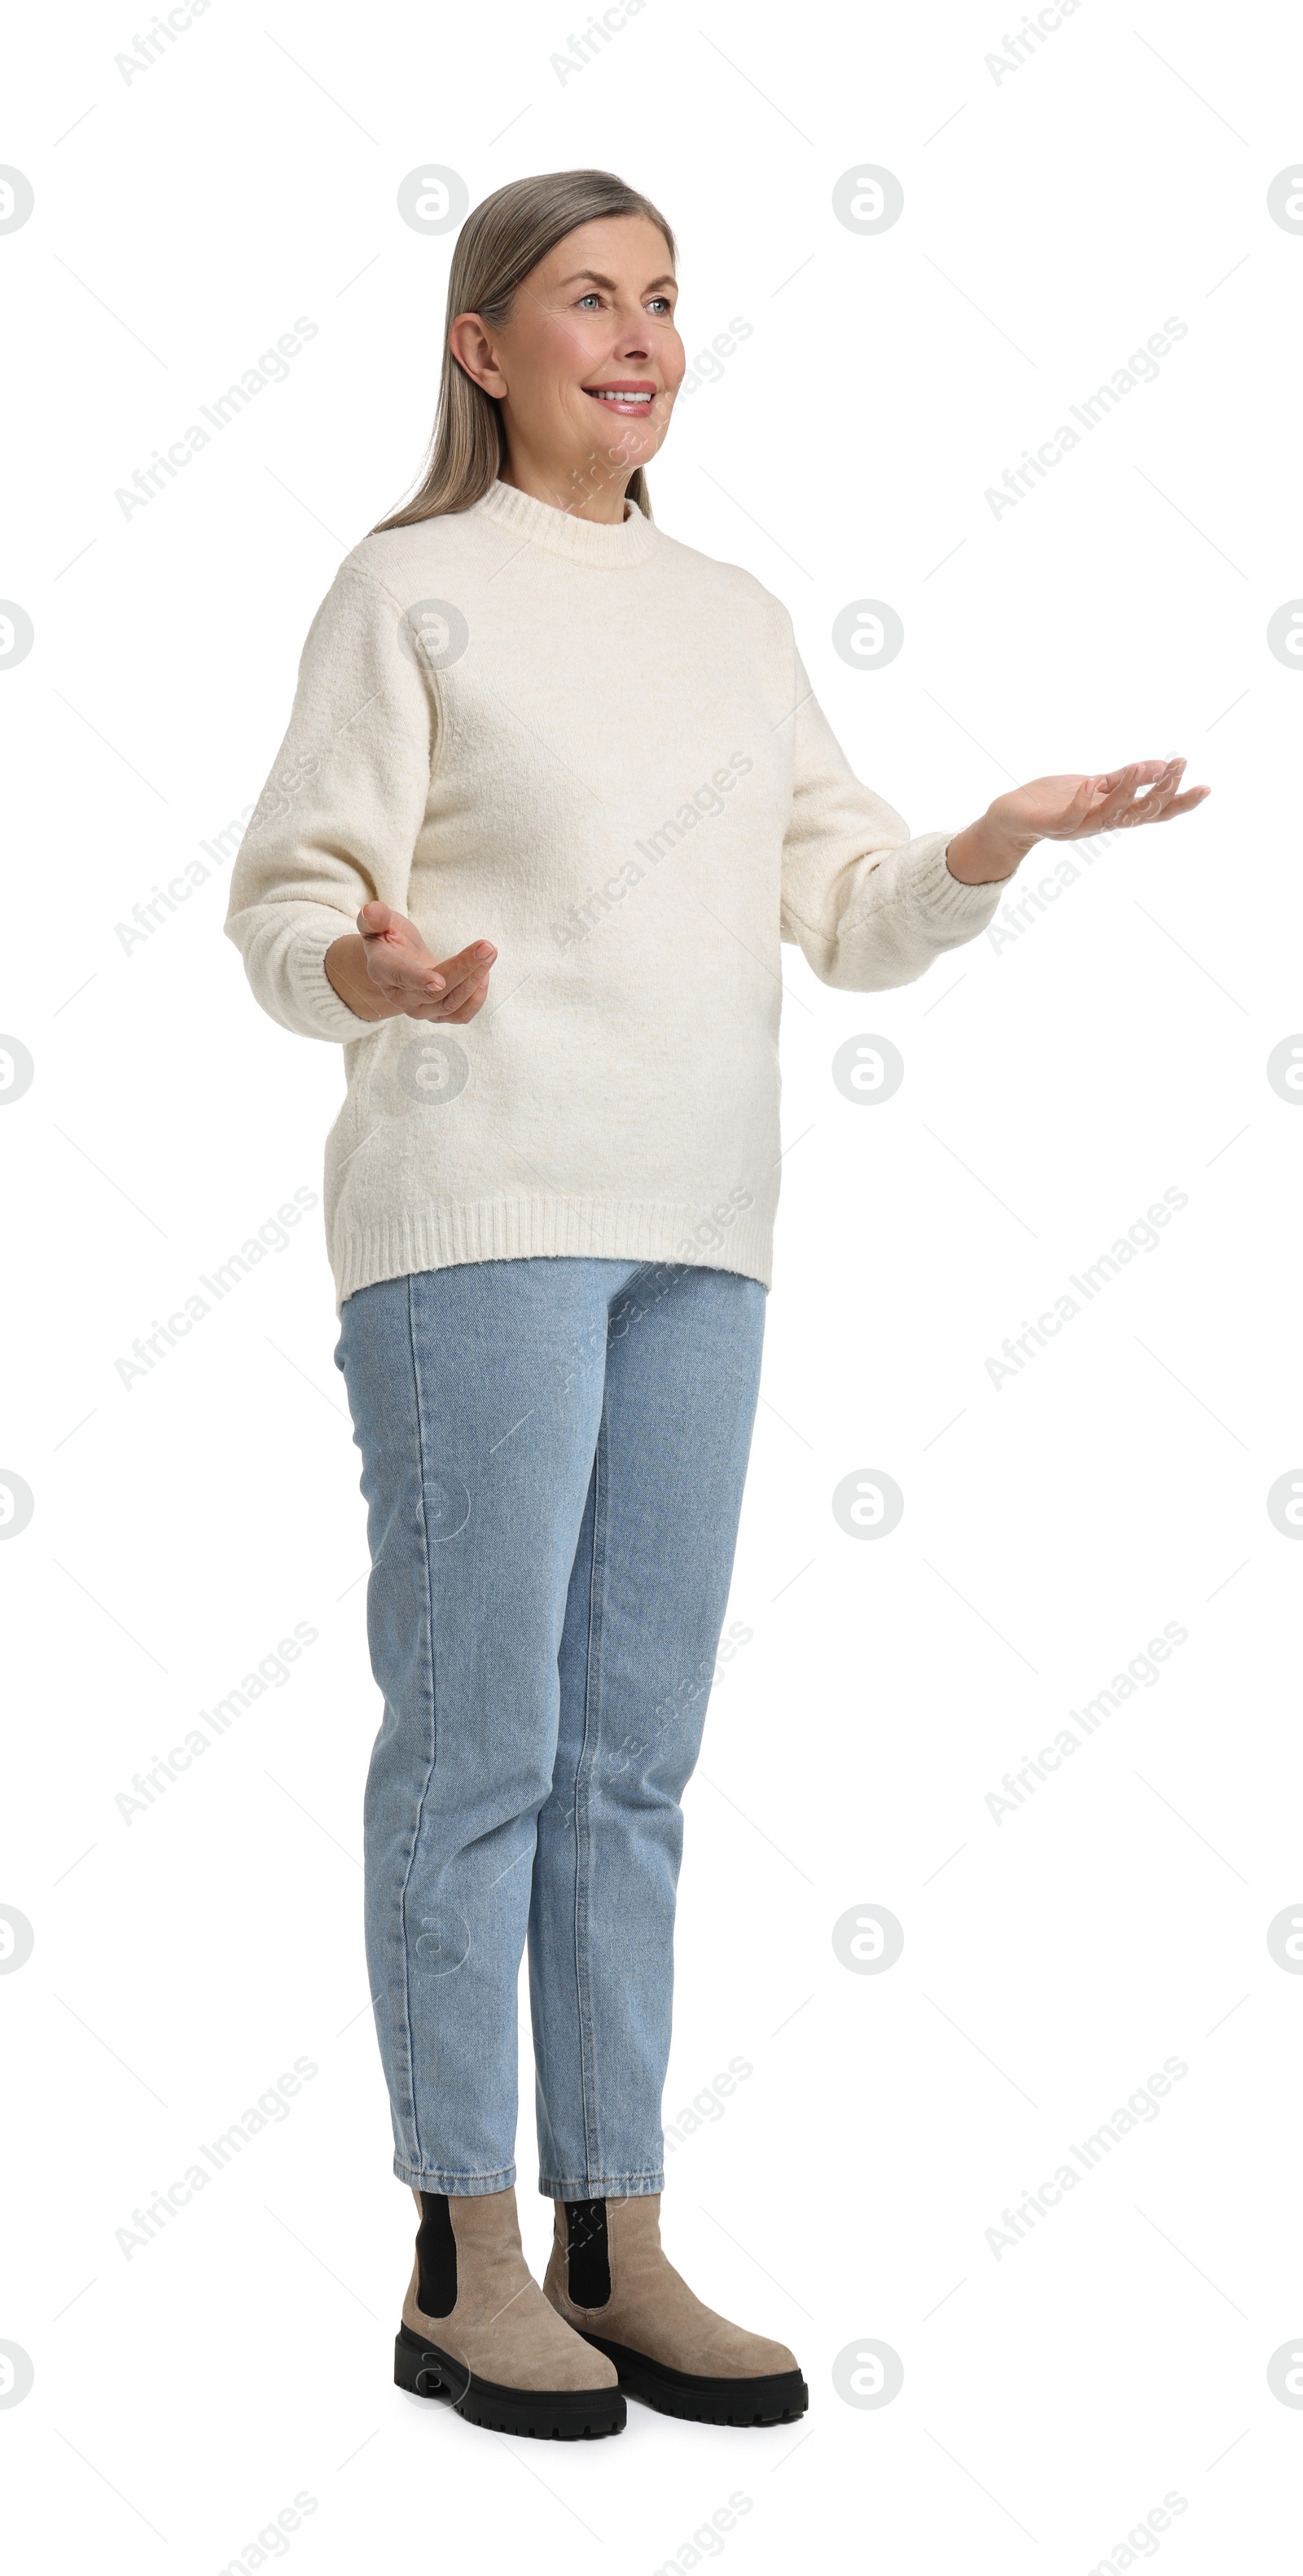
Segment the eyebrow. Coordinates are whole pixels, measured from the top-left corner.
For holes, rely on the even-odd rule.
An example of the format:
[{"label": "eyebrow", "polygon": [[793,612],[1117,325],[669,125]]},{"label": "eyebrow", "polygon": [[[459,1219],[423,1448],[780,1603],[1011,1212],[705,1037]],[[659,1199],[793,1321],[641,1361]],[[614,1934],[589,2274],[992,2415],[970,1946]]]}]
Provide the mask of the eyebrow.
[{"label": "eyebrow", "polygon": [[[560,281],[565,286],[585,279],[609,291],[617,291],[615,281],[601,273],[586,269]],[[665,286],[677,287],[677,280],[671,275],[664,275],[653,280],[641,292],[648,293]]]}]

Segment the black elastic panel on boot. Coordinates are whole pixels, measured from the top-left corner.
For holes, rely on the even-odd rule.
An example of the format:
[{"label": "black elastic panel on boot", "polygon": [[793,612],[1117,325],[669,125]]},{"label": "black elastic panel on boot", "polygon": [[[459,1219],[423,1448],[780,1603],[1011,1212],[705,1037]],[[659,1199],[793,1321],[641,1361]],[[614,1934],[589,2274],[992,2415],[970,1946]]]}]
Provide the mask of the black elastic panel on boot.
[{"label": "black elastic panel on boot", "polygon": [[416,2240],[418,2271],[418,2304],[424,2315],[441,2318],[450,2314],[457,2300],[457,2254],[447,2195],[421,2192],[422,2217]]},{"label": "black elastic panel on boot", "polygon": [[572,2302],[583,2309],[602,2308],[612,2297],[605,2198],[565,2203],[568,2232],[568,2293]]}]

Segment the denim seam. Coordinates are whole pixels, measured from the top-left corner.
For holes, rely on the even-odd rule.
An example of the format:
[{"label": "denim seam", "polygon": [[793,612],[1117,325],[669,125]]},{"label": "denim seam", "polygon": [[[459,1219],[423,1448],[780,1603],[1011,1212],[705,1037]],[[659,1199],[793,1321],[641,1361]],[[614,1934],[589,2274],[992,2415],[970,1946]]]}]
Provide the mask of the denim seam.
[{"label": "denim seam", "polygon": [[665,2185],[664,2167],[616,2176],[589,2175],[573,2178],[553,2178],[539,2174],[539,2190],[541,2195],[560,2200],[598,2198],[611,2198],[635,2184],[650,2184],[660,2191]]},{"label": "denim seam", "polygon": [[[661,2165],[652,2168],[635,2170],[625,2178],[629,2180],[651,2180],[655,2174],[665,2171]],[[584,2177],[575,2177],[576,2182],[586,2188],[594,2178],[591,2173]]]},{"label": "denim seam", "polygon": [[420,2142],[412,2031],[411,1960],[407,1919],[407,1896],[419,1842],[425,1804],[435,1769],[437,1742],[435,1709],[434,1620],[431,1555],[426,1504],[426,1441],[413,1313],[413,1279],[408,1275],[406,1301],[417,1441],[421,1531],[425,1562],[427,1633],[429,1665],[429,1760],[417,1807],[407,1866],[399,1895],[399,1917],[403,1948],[403,1995],[404,2035],[411,2106],[411,2132],[416,2150],[412,2161],[420,2168],[425,2162]]},{"label": "denim seam", "polygon": [[585,2158],[590,2170],[601,2170],[600,2133],[591,1974],[589,1952],[592,1850],[589,1823],[589,1788],[600,1725],[600,1684],[602,1633],[602,1596],[605,1561],[606,1478],[604,1474],[607,1422],[605,1392],[592,1465],[594,1502],[585,1683],[585,1726],[575,1784],[576,1853],[575,1954],[582,2111],[585,2131]]},{"label": "denim seam", "polygon": [[417,2187],[438,2189],[446,2193],[458,2183],[501,2183],[504,2188],[510,2188],[517,2170],[514,2164],[488,2173],[456,2173],[439,2168],[427,2173],[419,2163],[410,2166],[396,2158],[396,2166],[402,2166],[397,2178],[411,2179]]}]

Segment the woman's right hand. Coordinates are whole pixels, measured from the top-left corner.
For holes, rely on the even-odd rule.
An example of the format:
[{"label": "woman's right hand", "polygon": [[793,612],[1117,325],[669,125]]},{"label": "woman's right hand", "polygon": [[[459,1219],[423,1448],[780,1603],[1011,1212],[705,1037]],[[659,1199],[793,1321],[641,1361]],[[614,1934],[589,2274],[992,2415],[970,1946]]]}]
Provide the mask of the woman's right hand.
[{"label": "woman's right hand", "polygon": [[325,974],[340,997],[361,1019],[377,1020],[403,1014],[420,1020],[466,1023],[478,1013],[487,996],[490,973],[498,952],[487,939],[476,942],[455,956],[438,963],[431,955],[414,924],[385,903],[371,900],[358,912],[358,934],[340,936],[324,953]]}]

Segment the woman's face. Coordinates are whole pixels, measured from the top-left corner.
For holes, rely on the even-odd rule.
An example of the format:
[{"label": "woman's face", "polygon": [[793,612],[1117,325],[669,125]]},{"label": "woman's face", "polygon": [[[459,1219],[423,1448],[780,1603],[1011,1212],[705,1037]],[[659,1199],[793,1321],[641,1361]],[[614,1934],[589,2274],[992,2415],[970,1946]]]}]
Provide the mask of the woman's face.
[{"label": "woman's face", "polygon": [[454,354],[472,378],[500,402],[508,447],[507,477],[555,504],[591,516],[619,519],[628,477],[657,454],[687,362],[674,319],[677,290],[664,237],[649,219],[637,215],[596,220],[570,232],[521,284],[506,323],[491,330],[474,314],[459,315],[449,337]]}]

